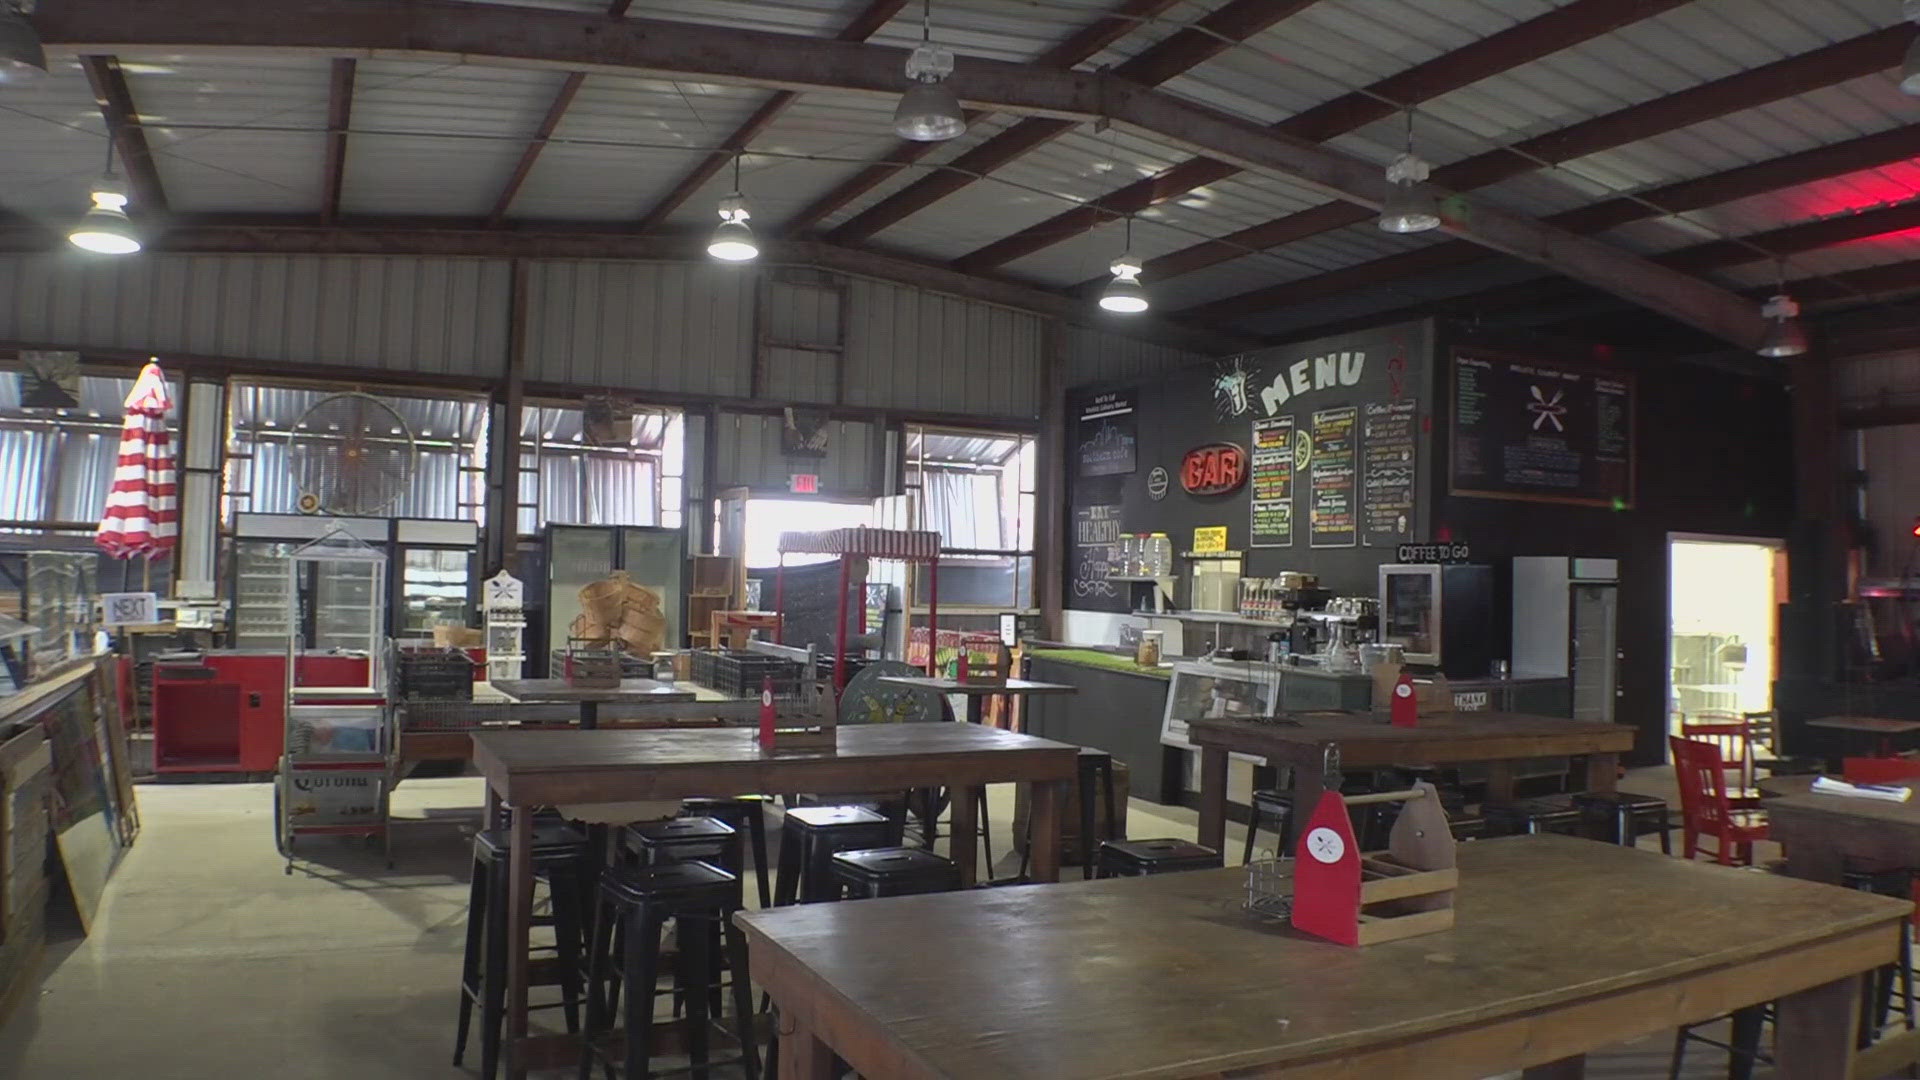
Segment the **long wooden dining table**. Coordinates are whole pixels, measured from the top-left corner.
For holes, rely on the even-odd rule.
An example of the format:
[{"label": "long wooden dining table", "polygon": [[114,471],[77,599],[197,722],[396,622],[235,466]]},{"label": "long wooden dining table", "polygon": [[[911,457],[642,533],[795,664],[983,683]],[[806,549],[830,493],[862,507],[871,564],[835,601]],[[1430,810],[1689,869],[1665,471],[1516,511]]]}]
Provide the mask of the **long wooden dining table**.
[{"label": "long wooden dining table", "polygon": [[[535,808],[758,794],[883,791],[946,787],[951,791],[952,835],[972,836],[975,825],[974,790],[990,783],[1017,782],[1029,784],[1033,827],[1031,878],[1042,883],[1059,880],[1060,813],[1066,784],[1077,775],[1078,747],[973,724],[947,723],[849,725],[838,729],[835,747],[785,751],[760,749],[752,729],[641,731],[626,730],[477,732],[472,737],[474,763],[486,780],[490,797],[511,810],[506,1061],[510,1080],[523,1080],[530,1064],[568,1061],[577,1037],[530,1035],[527,1009],[533,876],[530,849]],[[956,844],[951,854],[967,884],[976,878],[972,844]]]},{"label": "long wooden dining table", "polygon": [[1849,1080],[1859,974],[1893,960],[1910,906],[1892,899],[1568,837],[1541,835],[1460,844],[1454,928],[1363,948],[1334,945],[1245,911],[1246,873],[1236,869],[799,906],[743,913],[753,982],[779,1006],[782,1080],[827,1080],[838,1056],[863,1077],[914,1080],[1087,1080],[1268,1077],[1296,1080],[1468,1080],[1522,1070],[1526,1080],[1577,1080],[1591,1051],[1776,1000],[1776,1075],[1801,1080]]}]

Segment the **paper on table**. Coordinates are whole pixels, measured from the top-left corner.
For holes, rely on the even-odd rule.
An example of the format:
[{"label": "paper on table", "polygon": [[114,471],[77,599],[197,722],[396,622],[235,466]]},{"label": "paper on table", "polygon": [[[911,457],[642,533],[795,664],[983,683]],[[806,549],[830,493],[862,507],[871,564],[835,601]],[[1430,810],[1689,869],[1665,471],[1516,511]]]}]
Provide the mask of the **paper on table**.
[{"label": "paper on table", "polygon": [[1910,800],[1914,790],[1906,786],[1888,785],[1856,785],[1831,777],[1821,776],[1814,779],[1810,790],[1815,793],[1835,795],[1844,797],[1865,798],[1904,803]]}]

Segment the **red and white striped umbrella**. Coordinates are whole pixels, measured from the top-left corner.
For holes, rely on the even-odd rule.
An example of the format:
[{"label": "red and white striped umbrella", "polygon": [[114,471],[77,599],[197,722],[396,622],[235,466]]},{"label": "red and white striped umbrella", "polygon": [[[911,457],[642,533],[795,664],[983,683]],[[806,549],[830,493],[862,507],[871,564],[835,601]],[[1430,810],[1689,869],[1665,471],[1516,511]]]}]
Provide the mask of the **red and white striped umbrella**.
[{"label": "red and white striped umbrella", "polygon": [[178,535],[176,465],[165,417],[171,402],[165,377],[157,363],[150,361],[142,370],[125,402],[126,412],[116,469],[95,542],[111,556],[124,559],[163,553],[174,548]]}]

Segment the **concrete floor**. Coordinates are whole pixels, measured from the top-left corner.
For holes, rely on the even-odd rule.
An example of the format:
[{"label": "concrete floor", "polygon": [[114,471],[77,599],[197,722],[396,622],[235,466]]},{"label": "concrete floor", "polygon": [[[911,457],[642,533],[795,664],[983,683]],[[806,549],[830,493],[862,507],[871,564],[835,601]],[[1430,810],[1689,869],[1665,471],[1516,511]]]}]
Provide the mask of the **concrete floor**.
[{"label": "concrete floor", "polygon": [[[273,850],[268,785],[145,785],[138,789],[144,832],[115,874],[91,937],[72,930],[49,946],[42,989],[28,997],[0,1031],[0,1078],[12,1080],[176,1079],[235,1076],[304,1080],[427,1080],[475,1076],[478,1070],[452,1068],[450,1055],[466,900],[467,851],[460,832],[476,823],[482,790],[478,779],[409,780],[396,791],[396,870],[387,871],[377,853],[352,842],[320,841],[288,877]],[[1663,1036],[1591,1058],[1588,1076],[1613,1079],[1664,1077],[1671,1037]],[[1136,836],[1194,836],[1194,814],[1134,800],[1128,830]],[[1011,787],[991,792],[996,856],[1008,852]],[[1726,1058],[1703,1046],[1690,1053],[1688,1077],[1719,1075]],[[1229,858],[1237,861],[1243,833],[1230,825]]]}]

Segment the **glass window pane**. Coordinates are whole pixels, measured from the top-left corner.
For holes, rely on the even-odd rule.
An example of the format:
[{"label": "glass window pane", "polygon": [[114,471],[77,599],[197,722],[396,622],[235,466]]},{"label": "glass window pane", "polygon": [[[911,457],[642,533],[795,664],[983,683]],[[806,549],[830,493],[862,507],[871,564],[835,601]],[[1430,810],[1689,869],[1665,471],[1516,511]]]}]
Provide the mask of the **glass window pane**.
[{"label": "glass window pane", "polygon": [[678,477],[685,475],[685,431],[684,416],[679,410],[670,414],[667,424],[661,453],[662,469],[665,476]]}]

